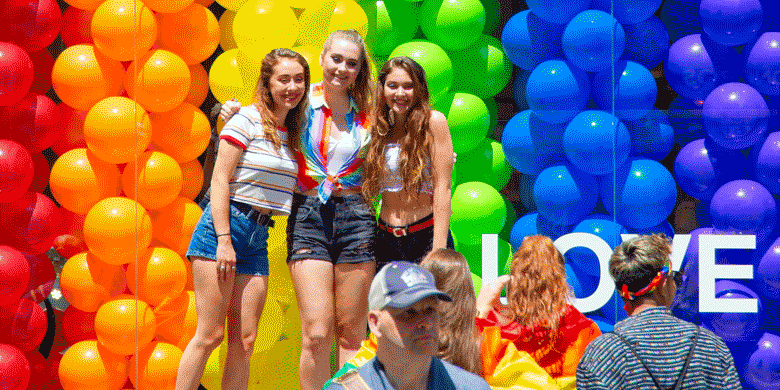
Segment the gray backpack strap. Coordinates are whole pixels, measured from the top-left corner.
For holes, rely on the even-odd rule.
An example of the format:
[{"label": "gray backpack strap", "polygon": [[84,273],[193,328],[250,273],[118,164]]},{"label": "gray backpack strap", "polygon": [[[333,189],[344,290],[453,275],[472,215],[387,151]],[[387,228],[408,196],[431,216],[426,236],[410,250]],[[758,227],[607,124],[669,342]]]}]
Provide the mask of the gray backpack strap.
[{"label": "gray backpack strap", "polygon": [[356,369],[352,369],[337,378],[332,381],[341,385],[348,390],[371,390],[371,389],[360,376],[358,371]]}]

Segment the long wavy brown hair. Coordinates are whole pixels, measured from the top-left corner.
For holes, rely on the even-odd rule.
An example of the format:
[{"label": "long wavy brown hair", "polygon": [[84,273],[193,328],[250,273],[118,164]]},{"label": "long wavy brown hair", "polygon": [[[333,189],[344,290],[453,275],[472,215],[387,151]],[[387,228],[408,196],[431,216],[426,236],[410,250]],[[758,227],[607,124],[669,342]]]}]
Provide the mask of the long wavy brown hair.
[{"label": "long wavy brown hair", "polygon": [[514,321],[523,326],[536,329],[541,327],[556,331],[561,317],[566,313],[568,301],[572,294],[566,279],[564,259],[549,237],[538,235],[525,237],[520,247],[514,255],[510,269],[510,279],[507,289],[510,318]]},{"label": "long wavy brown hair", "polygon": [[[301,129],[305,126],[307,119],[306,110],[309,105],[308,100],[308,94],[310,83],[310,70],[307,60],[300,54],[287,48],[279,48],[271,51],[264,57],[261,67],[261,72],[256,92],[256,99],[254,105],[260,114],[266,138],[271,141],[277,151],[281,148],[281,143],[276,130],[277,126],[284,125],[288,133],[288,145],[294,151],[299,150]],[[278,123],[273,113],[275,105],[270,89],[270,80],[274,73],[274,68],[283,58],[296,60],[304,69],[304,84],[303,97],[296,107],[288,113],[283,124]]]},{"label": "long wavy brown hair", "polygon": [[[401,56],[393,58],[386,62],[379,72],[377,85],[374,96],[376,104],[371,116],[371,139],[367,148],[367,154],[363,167],[363,179],[362,192],[365,199],[372,200],[380,194],[385,165],[385,148],[391,139],[398,139],[400,150],[398,162],[403,180],[408,202],[413,195],[420,192],[424,180],[435,180],[435,178],[426,176],[431,169],[433,137],[430,130],[431,108],[429,102],[429,93],[424,70],[417,62],[408,57]],[[397,124],[384,96],[384,85],[387,77],[393,69],[401,69],[407,72],[413,83],[414,99],[403,124]]]},{"label": "long wavy brown hair", "polygon": [[440,302],[439,347],[437,357],[481,376],[482,368],[480,350],[480,339],[475,325],[476,305],[476,299],[469,266],[462,254],[452,249],[441,248],[433,251],[421,262],[421,266],[431,272],[435,279],[437,289],[447,293],[452,298],[452,302]]},{"label": "long wavy brown hair", "polygon": [[373,76],[370,67],[370,55],[364,40],[362,36],[354,29],[348,30],[338,30],[331,33],[328,37],[323,47],[323,51],[321,55],[324,56],[331,47],[335,39],[342,39],[358,46],[361,50],[360,69],[353,85],[350,86],[348,92],[351,98],[355,100],[360,112],[368,113],[372,105]]}]

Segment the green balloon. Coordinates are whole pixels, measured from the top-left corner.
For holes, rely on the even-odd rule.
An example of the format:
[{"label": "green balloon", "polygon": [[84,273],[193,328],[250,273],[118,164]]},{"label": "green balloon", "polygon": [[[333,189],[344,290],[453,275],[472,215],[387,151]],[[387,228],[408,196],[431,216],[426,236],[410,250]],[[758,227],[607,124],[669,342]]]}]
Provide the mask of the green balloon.
[{"label": "green balloon", "polygon": [[499,191],[505,187],[509,181],[513,169],[506,159],[501,144],[491,139],[485,139],[479,146],[469,153],[463,156],[458,156],[456,164],[457,168],[456,184],[474,181],[483,182],[489,184]]},{"label": "green balloon", "polygon": [[490,117],[490,125],[489,127],[491,131],[495,129],[498,123],[498,112],[496,103],[494,98],[488,98],[483,100],[487,106]]},{"label": "green balloon", "polygon": [[511,264],[514,254],[512,250],[511,244],[507,241],[503,239],[499,239],[498,250],[498,258],[500,270],[499,274],[501,275],[510,274],[510,270]]},{"label": "green balloon", "polygon": [[518,218],[515,208],[511,201],[507,198],[503,196],[507,211],[507,219],[505,225],[499,233],[499,237],[503,240],[508,242],[510,239],[510,234],[513,227]]},{"label": "green balloon", "polygon": [[456,51],[464,49],[476,41],[484,29],[486,20],[485,9],[479,0],[424,0],[420,12],[420,24],[427,38],[449,51]]},{"label": "green balloon", "polygon": [[[455,93],[443,98],[441,103],[437,102],[433,107],[440,110],[446,116],[453,144],[454,151],[459,155],[465,155],[477,148],[487,135],[490,129],[490,115],[487,107],[484,101],[478,97],[474,95],[466,93]],[[448,104],[443,102],[451,102]]]},{"label": "green balloon", "polygon": [[437,99],[446,94],[449,90],[453,81],[453,74],[452,63],[446,52],[439,46],[434,43],[422,40],[414,40],[409,42],[401,44],[390,53],[389,58],[400,56],[407,56],[419,63],[424,70],[432,103]]},{"label": "green balloon", "polygon": [[458,236],[460,245],[481,242],[482,234],[498,234],[505,224],[507,215],[505,202],[496,189],[486,183],[476,182],[469,182],[458,185],[453,194],[451,204],[452,215],[450,225],[452,232]]},{"label": "green balloon", "polygon": [[478,296],[482,286],[482,281],[481,277],[473,272],[471,274],[472,280],[475,296]]},{"label": "green balloon", "polygon": [[[482,247],[481,242],[463,244],[456,248],[466,259],[472,273],[480,277],[482,276]],[[508,273],[509,265],[513,256],[511,244],[503,239],[499,239],[498,244],[498,271],[500,275]]]},{"label": "green balloon", "polygon": [[486,18],[485,27],[482,34],[489,35],[493,35],[500,23],[501,6],[499,0],[481,0],[482,4],[485,9],[486,14]]},{"label": "green balloon", "polygon": [[419,4],[405,1],[361,1],[360,5],[364,8],[369,20],[369,33],[365,40],[375,56],[384,56],[390,54],[395,47],[414,38],[419,26],[418,22]]},{"label": "green balloon", "polygon": [[474,94],[484,99],[495,96],[507,86],[512,75],[513,65],[504,53],[501,43],[498,39],[487,35],[481,35],[474,44],[452,55],[453,67],[456,77],[452,89]]}]

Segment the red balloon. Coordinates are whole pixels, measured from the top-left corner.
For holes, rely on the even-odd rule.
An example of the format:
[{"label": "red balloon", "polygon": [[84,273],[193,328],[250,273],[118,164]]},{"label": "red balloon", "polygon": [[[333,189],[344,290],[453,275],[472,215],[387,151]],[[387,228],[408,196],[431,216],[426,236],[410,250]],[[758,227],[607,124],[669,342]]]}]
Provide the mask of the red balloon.
[{"label": "red balloon", "polygon": [[79,310],[71,305],[63,313],[61,322],[63,339],[70,345],[73,345],[80,341],[88,340],[97,338],[95,331],[95,319],[98,312],[87,312]]},{"label": "red balloon", "polygon": [[47,327],[46,314],[40,305],[29,299],[23,299],[15,303],[7,306],[0,306],[0,329],[5,329],[0,334],[0,343],[13,345],[24,351],[28,351],[38,347],[45,335]]},{"label": "red balloon", "polygon": [[26,390],[30,379],[31,372],[31,368],[29,363],[23,352],[16,347],[5,344],[0,344],[0,390]]},{"label": "red balloon", "polygon": [[16,103],[0,110],[0,138],[13,140],[21,144],[32,154],[38,154],[53,144],[64,130],[60,108],[49,98],[43,95],[30,93]]},{"label": "red balloon", "polygon": [[52,150],[59,156],[72,149],[79,148],[86,148],[87,146],[84,137],[84,132],[83,128],[86,116],[89,111],[79,111],[63,103],[59,105],[62,116],[63,131],[60,136],[51,146]]},{"label": "red balloon", "polygon": [[31,367],[31,377],[28,386],[28,390],[43,389],[47,387],[51,377],[51,368],[49,362],[36,350],[31,350],[24,353]]},{"label": "red balloon", "polygon": [[26,290],[27,291],[23,297],[25,299],[29,299],[38,303],[42,302],[50,294],[54,284],[56,277],[55,269],[51,261],[47,255],[44,253],[36,256],[25,254],[27,260],[30,267],[30,273],[31,277]]},{"label": "red balloon", "polygon": [[61,35],[63,43],[68,47],[79,44],[94,44],[91,34],[91,22],[94,12],[80,9],[74,6],[66,8],[62,15],[62,26]]},{"label": "red balloon", "polygon": [[0,203],[12,202],[18,200],[28,191],[34,176],[34,165],[30,153],[21,145],[15,141],[0,139]]},{"label": "red balloon", "polygon": [[15,103],[23,98],[30,90],[34,77],[34,69],[33,64],[27,52],[15,44],[6,42],[0,42],[0,106],[7,106]]},{"label": "red balloon", "polygon": [[53,245],[56,251],[62,256],[68,259],[77,254],[88,250],[83,235],[83,231],[85,215],[78,214],[64,208],[65,207],[59,207],[62,217],[62,234],[56,238]]},{"label": "red balloon", "polygon": [[37,255],[45,252],[52,247],[55,238],[61,234],[62,217],[58,208],[52,200],[40,193],[28,192],[15,202],[0,204],[0,215],[4,217],[5,232],[4,237],[0,237],[3,242],[21,251]]},{"label": "red balloon", "polygon": [[0,282],[0,305],[9,305],[19,301],[26,291],[25,290],[29,283],[30,277],[30,271],[29,264],[23,253],[9,246],[0,246]]},{"label": "red balloon", "polygon": [[63,356],[63,352],[56,352],[52,351],[47,360],[50,366],[50,378],[46,387],[43,388],[46,390],[62,390],[62,386],[60,382],[59,375],[59,366]]},{"label": "red balloon", "polygon": [[52,87],[52,71],[54,64],[54,59],[47,48],[37,52],[29,53],[30,58],[33,64],[34,70],[34,78],[30,90],[31,93],[36,93],[44,96]]},{"label": "red balloon", "polygon": [[4,20],[0,27],[0,39],[17,44],[28,52],[36,52],[51,44],[60,32],[62,24],[62,15],[56,0],[5,0],[0,11],[0,20]]},{"label": "red balloon", "polygon": [[27,192],[44,192],[44,191],[48,185],[50,173],[50,167],[47,158],[41,153],[31,155],[34,167],[34,174],[32,182]]}]

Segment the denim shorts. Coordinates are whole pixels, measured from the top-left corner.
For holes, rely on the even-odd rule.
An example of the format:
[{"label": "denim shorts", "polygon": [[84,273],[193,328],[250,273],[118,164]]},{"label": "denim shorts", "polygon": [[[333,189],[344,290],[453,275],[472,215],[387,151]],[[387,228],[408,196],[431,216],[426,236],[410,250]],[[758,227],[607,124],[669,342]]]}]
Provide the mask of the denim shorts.
[{"label": "denim shorts", "polygon": [[[394,234],[378,228],[376,234],[377,236],[374,248],[377,255],[377,271],[386,264],[393,261],[407,261],[419,264],[431,250],[433,245],[433,239],[434,227],[432,226],[426,228],[397,238]],[[454,241],[451,233],[448,233],[447,244],[447,248],[454,248]],[[424,222],[433,218],[432,214],[412,223],[412,225]]]},{"label": "denim shorts", "polygon": [[[269,275],[269,267],[267,245],[269,235],[268,228],[250,219],[247,215],[252,208],[247,205],[236,206],[236,202],[230,201],[230,230],[232,243],[236,256],[236,273],[245,275],[264,276]],[[186,255],[189,260],[193,256],[216,260],[217,240],[214,228],[210,202],[205,208],[194,230]]]},{"label": "denim shorts", "polygon": [[320,203],[318,197],[295,194],[287,226],[288,246],[288,262],[309,259],[328,261],[334,264],[347,263],[361,263],[375,260],[373,246],[375,234],[375,215],[359,193],[341,197],[331,196],[325,204]]}]

